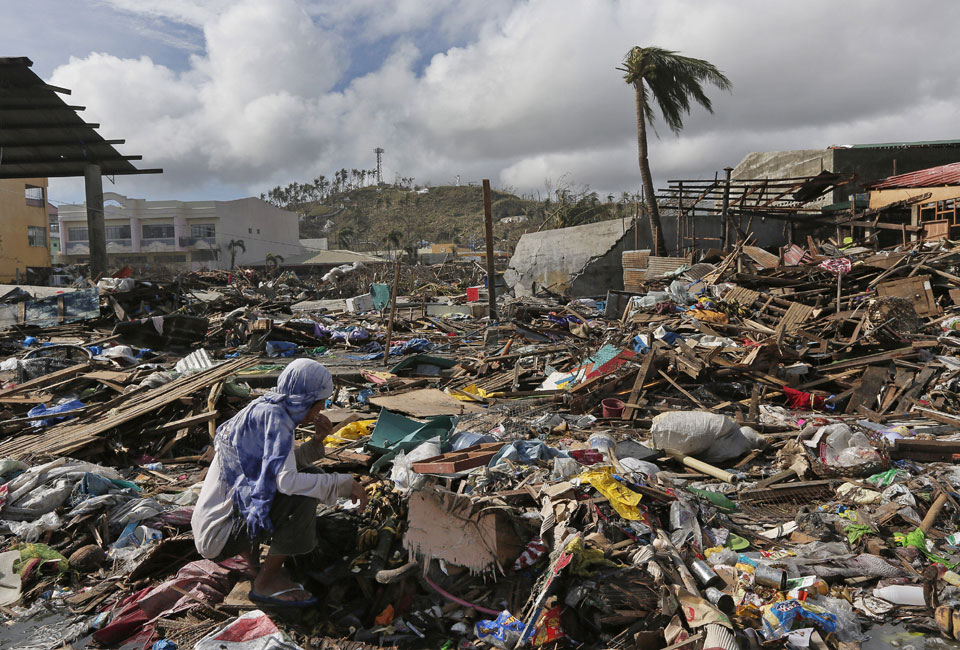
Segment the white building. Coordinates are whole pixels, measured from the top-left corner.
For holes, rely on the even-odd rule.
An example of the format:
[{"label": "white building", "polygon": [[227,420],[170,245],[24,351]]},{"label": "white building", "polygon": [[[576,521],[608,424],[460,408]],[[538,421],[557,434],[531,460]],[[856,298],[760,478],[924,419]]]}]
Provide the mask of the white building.
[{"label": "white building", "polygon": [[[115,193],[104,192],[104,216],[107,252],[111,266],[127,265],[143,268],[153,265],[195,270],[205,268],[230,269],[232,255],[237,266],[264,264],[269,253],[286,258],[301,252],[297,214],[280,209],[255,197],[226,201],[151,201],[129,198]],[[85,205],[60,205],[59,221],[61,260],[65,263],[88,261],[89,248]],[[230,242],[243,242],[239,245],[230,246]]]}]

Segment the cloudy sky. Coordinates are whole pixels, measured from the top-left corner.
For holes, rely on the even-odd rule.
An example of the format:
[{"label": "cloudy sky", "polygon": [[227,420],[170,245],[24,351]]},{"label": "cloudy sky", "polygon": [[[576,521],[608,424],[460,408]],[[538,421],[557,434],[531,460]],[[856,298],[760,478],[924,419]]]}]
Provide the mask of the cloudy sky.
[{"label": "cloudy sky", "polygon": [[[69,103],[84,105],[86,121],[100,122],[104,138],[127,138],[121,152],[143,154],[142,167],[164,167],[163,176],[119,177],[110,189],[135,197],[197,199],[256,195],[272,186],[348,168],[373,168],[375,146],[385,148],[385,181],[399,174],[435,184],[491,178],[495,185],[527,193],[544,190],[545,181],[585,184],[602,193],[639,190],[633,93],[616,68],[631,45],[656,45],[713,62],[735,85],[730,95],[713,89],[714,115],[695,108],[679,138],[663,128],[651,144],[651,163],[657,180],[706,177],[755,150],[823,147],[834,144],[959,138],[955,32],[960,20],[960,3],[925,0],[772,1],[768,0],[526,0],[350,0],[0,0],[4,56],[28,56],[43,79],[74,90]],[[79,182],[59,179],[50,186],[52,200],[83,199]]]}]

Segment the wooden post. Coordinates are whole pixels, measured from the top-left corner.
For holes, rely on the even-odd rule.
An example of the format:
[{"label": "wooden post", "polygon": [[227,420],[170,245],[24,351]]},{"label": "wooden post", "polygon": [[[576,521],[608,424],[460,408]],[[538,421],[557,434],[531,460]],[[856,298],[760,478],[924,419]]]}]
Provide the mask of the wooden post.
[{"label": "wooden post", "polygon": [[490,180],[484,178],[482,183],[483,191],[483,204],[485,221],[486,255],[487,277],[489,309],[489,318],[491,323],[497,321],[496,296],[496,283],[493,235]]},{"label": "wooden post", "polygon": [[394,280],[392,289],[390,310],[388,320],[387,334],[384,349],[383,367],[386,368],[389,362],[389,355],[395,317],[400,274],[400,259],[398,255],[395,266]]},{"label": "wooden post", "polygon": [[107,259],[105,233],[103,195],[101,168],[98,164],[87,164],[84,168],[84,172],[88,237],[88,243],[90,254],[90,271],[91,279],[95,281],[105,273],[107,268]]},{"label": "wooden post", "polygon": [[728,216],[729,204],[732,167],[725,167],[725,181],[723,195],[721,217],[721,243],[723,250],[727,249],[729,243],[728,222]]},{"label": "wooden post", "polygon": [[[686,235],[686,227],[688,223],[686,215],[684,215],[683,194],[683,181],[678,181],[678,217],[676,241],[676,249],[678,255],[683,255],[683,251]],[[680,226],[682,221],[683,227]]]}]

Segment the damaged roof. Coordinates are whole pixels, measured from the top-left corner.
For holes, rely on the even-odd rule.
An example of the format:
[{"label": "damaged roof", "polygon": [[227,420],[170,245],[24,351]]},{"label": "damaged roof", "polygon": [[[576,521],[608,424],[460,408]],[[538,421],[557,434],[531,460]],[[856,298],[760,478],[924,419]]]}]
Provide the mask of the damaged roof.
[{"label": "damaged roof", "polygon": [[870,189],[888,189],[932,187],[960,185],[960,162],[944,165],[889,177],[868,187]]}]

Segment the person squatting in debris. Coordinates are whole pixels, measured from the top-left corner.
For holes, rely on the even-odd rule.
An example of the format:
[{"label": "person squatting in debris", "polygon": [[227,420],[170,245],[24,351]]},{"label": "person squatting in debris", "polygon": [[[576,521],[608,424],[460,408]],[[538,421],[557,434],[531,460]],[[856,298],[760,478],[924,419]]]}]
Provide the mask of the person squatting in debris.
[{"label": "person squatting in debris", "polygon": [[362,509],[368,499],[362,487],[349,474],[318,474],[298,471],[294,442],[294,430],[298,424],[316,423],[316,437],[300,446],[299,451],[318,456],[322,453],[322,441],[331,431],[330,421],[321,413],[326,399],[334,392],[331,373],[321,363],[308,359],[296,359],[279,376],[276,388],[255,400],[218,428],[214,443],[215,453],[191,520],[197,551],[207,559],[224,559],[242,553],[254,567],[258,564],[260,543],[270,542],[269,550],[251,587],[249,597],[252,602],[293,607],[307,607],[317,603],[316,599],[288,576],[282,565],[288,556],[309,553],[316,545],[315,516],[318,502],[333,503],[340,497],[359,500]]}]

